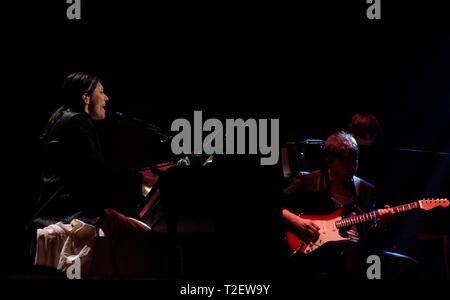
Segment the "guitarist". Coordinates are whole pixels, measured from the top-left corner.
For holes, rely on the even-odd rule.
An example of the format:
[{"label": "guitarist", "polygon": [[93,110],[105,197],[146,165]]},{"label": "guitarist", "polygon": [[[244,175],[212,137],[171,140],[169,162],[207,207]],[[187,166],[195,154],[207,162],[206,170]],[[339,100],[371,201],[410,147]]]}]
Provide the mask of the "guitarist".
[{"label": "guitarist", "polygon": [[[358,165],[358,146],[356,141],[351,135],[341,131],[333,134],[325,141],[323,149],[325,160],[327,167],[323,170],[318,170],[311,173],[301,173],[297,179],[283,191],[283,207],[282,214],[284,223],[289,230],[305,241],[312,241],[319,238],[319,228],[313,221],[303,219],[297,216],[301,213],[319,215],[332,213],[337,209],[343,207],[350,207],[350,212],[359,214],[373,210],[374,206],[374,186],[366,181],[355,176]],[[299,275],[309,278],[365,278],[365,260],[366,256],[363,245],[369,231],[373,230],[378,231],[386,229],[386,225],[391,222],[394,212],[387,205],[385,209],[379,210],[379,218],[373,223],[366,223],[361,226],[353,226],[345,229],[342,235],[352,240],[329,242],[308,255],[294,255],[290,257],[287,265],[288,276]]]}]

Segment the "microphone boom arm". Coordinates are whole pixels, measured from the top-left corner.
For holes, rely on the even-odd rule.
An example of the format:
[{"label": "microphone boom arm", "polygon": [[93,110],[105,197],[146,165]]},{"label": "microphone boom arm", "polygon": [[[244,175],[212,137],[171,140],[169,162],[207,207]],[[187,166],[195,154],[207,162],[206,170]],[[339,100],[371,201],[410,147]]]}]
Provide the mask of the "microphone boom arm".
[{"label": "microphone boom arm", "polygon": [[114,113],[121,118],[131,121],[139,125],[149,131],[157,135],[161,138],[161,142],[165,143],[171,141],[173,137],[173,135],[164,131],[160,128],[146,121],[133,117],[131,117],[119,112]]}]

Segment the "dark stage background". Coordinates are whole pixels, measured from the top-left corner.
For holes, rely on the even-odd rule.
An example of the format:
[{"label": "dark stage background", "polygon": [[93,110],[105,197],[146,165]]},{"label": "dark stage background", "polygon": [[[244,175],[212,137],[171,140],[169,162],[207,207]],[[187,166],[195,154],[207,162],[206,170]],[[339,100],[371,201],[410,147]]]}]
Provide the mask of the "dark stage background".
[{"label": "dark stage background", "polygon": [[[99,75],[110,99],[108,107],[141,118],[169,131],[172,120],[181,117],[192,119],[194,110],[202,110],[205,118],[280,118],[281,143],[312,138],[325,139],[329,134],[345,128],[355,112],[367,112],[376,115],[383,127],[386,148],[390,158],[384,162],[378,196],[380,203],[400,204],[426,197],[449,197],[449,157],[450,147],[449,99],[450,95],[450,8],[448,4],[425,1],[382,1],[382,20],[366,19],[367,1],[257,1],[253,3],[204,1],[143,2],[139,1],[82,1],[82,20],[67,20],[65,1],[38,0],[5,5],[3,17],[7,22],[2,26],[3,112],[2,122],[4,171],[3,214],[10,247],[2,247],[2,257],[10,257],[0,270],[4,274],[20,274],[24,272],[22,230],[30,215],[38,193],[40,165],[39,136],[49,116],[58,106],[58,93],[64,78],[72,72],[85,71]],[[278,193],[283,188],[278,167],[259,167],[255,164],[237,162],[224,169],[217,181],[225,179],[233,200],[220,197],[217,205],[238,216],[232,230],[257,230],[255,223],[262,222],[267,227],[277,228],[279,219],[267,212],[278,205]],[[443,278],[441,245],[429,247],[417,239],[417,233],[449,234],[450,209],[438,208],[429,212],[412,212],[397,219],[391,241],[400,252],[422,260],[426,250],[435,258],[421,276],[427,278]],[[166,160],[165,154],[151,155],[154,147],[143,131],[130,129],[111,151],[116,163],[140,167]],[[268,242],[261,242],[257,247],[268,246],[257,258],[278,250]],[[237,261],[251,256],[248,250],[241,251],[232,252]],[[255,207],[269,218],[263,221],[253,214]],[[267,193],[261,193],[269,180],[274,183]],[[401,151],[405,148],[424,151]]]}]

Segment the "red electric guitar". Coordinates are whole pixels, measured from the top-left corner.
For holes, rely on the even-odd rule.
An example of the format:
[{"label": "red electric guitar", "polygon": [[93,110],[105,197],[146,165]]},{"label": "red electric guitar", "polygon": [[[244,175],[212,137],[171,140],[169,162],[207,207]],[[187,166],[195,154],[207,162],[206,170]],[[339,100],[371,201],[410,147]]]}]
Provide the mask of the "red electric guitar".
[{"label": "red electric guitar", "polygon": [[[316,225],[320,227],[318,238],[314,241],[303,241],[294,233],[287,231],[286,234],[286,240],[293,253],[309,254],[326,243],[332,241],[349,240],[349,238],[342,237],[340,234],[340,229],[346,227],[356,224],[365,222],[377,218],[377,213],[376,211],[368,213],[346,217],[341,217],[346,209],[344,206],[333,213],[326,215],[299,215],[303,219],[312,220]],[[446,207],[450,205],[448,199],[424,199],[414,202],[394,207],[392,207],[395,213],[402,212],[418,208],[426,210],[429,210],[438,206]]]}]

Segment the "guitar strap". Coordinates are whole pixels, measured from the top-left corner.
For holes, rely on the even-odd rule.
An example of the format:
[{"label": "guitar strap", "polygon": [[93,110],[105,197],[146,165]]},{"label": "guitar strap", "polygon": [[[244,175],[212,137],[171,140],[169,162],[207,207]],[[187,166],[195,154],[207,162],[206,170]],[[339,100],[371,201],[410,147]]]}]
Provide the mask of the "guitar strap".
[{"label": "guitar strap", "polygon": [[357,199],[359,199],[360,193],[359,194],[360,190],[360,185],[361,181],[359,177],[354,176],[353,179],[355,190],[355,195]]},{"label": "guitar strap", "polygon": [[360,200],[359,195],[360,197],[360,185],[361,181],[359,177],[353,176],[353,184],[354,186],[353,193],[355,201],[355,208],[360,212],[358,213],[363,213],[365,212],[361,209],[359,201]]}]

